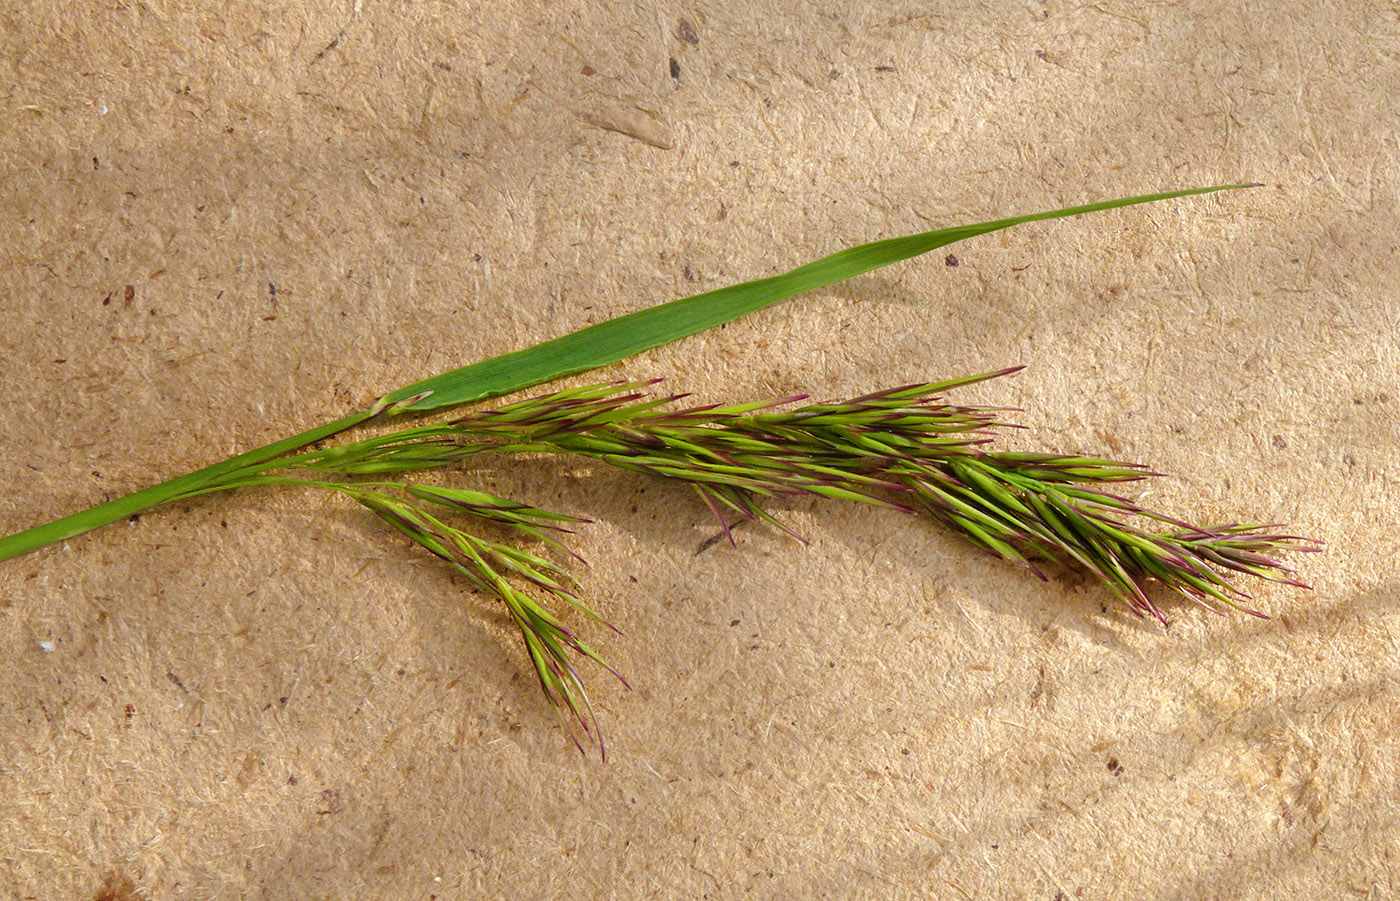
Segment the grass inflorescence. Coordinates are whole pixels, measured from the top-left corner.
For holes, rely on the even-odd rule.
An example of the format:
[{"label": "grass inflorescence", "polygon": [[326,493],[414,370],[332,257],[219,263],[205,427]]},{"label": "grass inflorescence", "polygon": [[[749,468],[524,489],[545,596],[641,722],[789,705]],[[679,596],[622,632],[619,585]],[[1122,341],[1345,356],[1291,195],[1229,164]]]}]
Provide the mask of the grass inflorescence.
[{"label": "grass inflorescence", "polygon": [[738,520],[764,521],[800,538],[769,509],[775,499],[812,496],[880,505],[933,518],[987,551],[1026,567],[1044,580],[1051,566],[1088,572],[1140,614],[1167,621],[1151,594],[1153,583],[1218,613],[1233,608],[1261,617],[1231,577],[1241,574],[1306,588],[1279,553],[1315,550],[1318,543],[1259,524],[1196,525],[1146,508],[1106,487],[1156,476],[1140,465],[1077,455],[992,450],[1002,409],[949,404],[943,398],[950,389],[1016,372],[1011,369],[960,379],[893,388],[834,403],[805,403],[805,396],[730,405],[679,406],[685,395],[650,393],[660,380],[571,388],[343,445],[307,451],[236,471],[219,487],[292,482],[315,485],[346,494],[507,605],[549,702],[596,739],[596,724],[573,657],[608,665],[547,607],[549,601],[580,609],[594,618],[564,566],[540,552],[480,537],[471,522],[562,551],[565,526],[582,520],[481,491],[381,480],[381,476],[460,466],[486,454],[547,454],[589,458],[622,469],[690,484],[732,541],[731,526]]}]

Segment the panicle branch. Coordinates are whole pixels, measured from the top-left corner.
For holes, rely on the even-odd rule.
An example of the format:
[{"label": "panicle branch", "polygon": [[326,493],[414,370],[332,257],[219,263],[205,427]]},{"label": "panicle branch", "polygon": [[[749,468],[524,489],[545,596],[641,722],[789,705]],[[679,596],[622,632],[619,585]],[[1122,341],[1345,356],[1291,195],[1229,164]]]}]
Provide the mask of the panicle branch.
[{"label": "panicle branch", "polygon": [[[501,599],[518,628],[547,700],[558,713],[576,747],[583,751],[585,742],[596,743],[603,757],[607,753],[594,711],[572,656],[591,660],[627,684],[621,675],[518,583],[532,586],[542,594],[560,601],[611,627],[583,602],[569,573],[553,561],[513,545],[489,541],[444,521],[424,506],[399,497],[381,487],[366,489],[350,485],[332,486],[370,510],[413,541],[452,566],[480,590]],[[499,523],[518,533],[556,543],[540,533],[541,528],[558,529],[556,522],[577,520],[481,492],[407,484],[398,487],[411,497]]]}]

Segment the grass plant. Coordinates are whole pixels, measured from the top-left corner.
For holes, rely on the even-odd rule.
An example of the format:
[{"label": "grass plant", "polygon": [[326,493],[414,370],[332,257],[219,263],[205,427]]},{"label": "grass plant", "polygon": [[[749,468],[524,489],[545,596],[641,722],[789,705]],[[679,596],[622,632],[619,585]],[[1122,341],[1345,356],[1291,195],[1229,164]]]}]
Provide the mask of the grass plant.
[{"label": "grass plant", "polygon": [[[73,515],[0,539],[0,560],[30,552],[166,503],[246,487],[296,484],[335,492],[358,503],[503,603],[520,632],[546,698],[563,716],[580,748],[601,738],[578,667],[584,660],[612,670],[565,620],[568,607],[601,621],[582,599],[562,539],[579,518],[480,490],[443,487],[415,479],[427,471],[474,466],[487,456],[542,454],[584,458],[644,475],[688,483],[728,536],[737,520],[765,522],[799,538],[772,509],[783,498],[810,496],[880,505],[933,518],[990,553],[1026,567],[1044,580],[1057,567],[1088,572],[1139,614],[1167,620],[1152,596],[1154,584],[1218,612],[1233,608],[1257,615],[1232,576],[1245,575],[1305,588],[1293,569],[1277,558],[1282,552],[1315,550],[1319,544],[1267,524],[1229,523],[1202,526],[1145,508],[1106,487],[1154,476],[1140,465],[1077,455],[994,450],[1001,410],[948,403],[945,393],[1013,370],[887,389],[836,402],[810,403],[802,396],[727,405],[681,406],[684,395],[652,393],[661,380],[621,382],[561,389],[493,408],[461,411],[467,405],[603,366],[806,292],[968,238],[1025,223],[1241,187],[1229,185],[1127,198],[894,238],[850,248],[785,273],[662,304],[408,385],[339,420]],[[412,423],[338,445],[325,442],[361,426]]]}]

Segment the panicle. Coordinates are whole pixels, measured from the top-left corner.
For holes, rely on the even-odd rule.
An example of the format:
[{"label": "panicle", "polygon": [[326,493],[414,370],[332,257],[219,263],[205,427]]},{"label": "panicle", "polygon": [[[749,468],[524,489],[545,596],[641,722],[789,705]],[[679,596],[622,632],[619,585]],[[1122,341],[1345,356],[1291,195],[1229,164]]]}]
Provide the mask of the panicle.
[{"label": "panicle", "polygon": [[[1156,476],[1141,465],[1078,455],[989,450],[998,429],[1016,426],[1001,421],[1002,408],[955,405],[943,401],[945,391],[1015,372],[1018,367],[965,378],[900,386],[837,402],[812,403],[804,396],[739,404],[675,407],[685,395],[647,393],[661,380],[629,381],[567,389],[425,426],[281,459],[277,467],[353,476],[444,467],[488,452],[565,454],[691,484],[731,542],[736,519],[762,521],[803,539],[764,508],[765,502],[779,497],[815,496],[886,506],[909,513],[924,511],[973,543],[1046,579],[1046,564],[1077,569],[1092,574],[1138,614],[1167,621],[1150,594],[1152,582],[1218,613],[1232,608],[1261,617],[1230,577],[1244,575],[1305,588],[1280,553],[1318,550],[1320,542],[1275,531],[1278,526],[1235,524],[1202,527],[1144,507],[1106,487]],[[568,572],[548,558],[509,544],[486,540],[445,521],[461,515],[561,548],[556,536],[579,520],[482,491],[414,484],[351,481],[324,485],[346,493],[505,604],[520,633],[545,695],[569,725],[576,744],[603,741],[574,659],[590,660],[617,674],[533,595],[561,602],[603,622],[583,603]]]}]

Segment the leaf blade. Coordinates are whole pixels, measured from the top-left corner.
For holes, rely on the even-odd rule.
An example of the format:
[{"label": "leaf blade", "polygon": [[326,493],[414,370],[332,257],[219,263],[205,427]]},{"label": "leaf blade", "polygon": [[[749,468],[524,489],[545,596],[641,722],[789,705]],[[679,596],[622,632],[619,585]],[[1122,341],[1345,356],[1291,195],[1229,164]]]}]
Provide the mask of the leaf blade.
[{"label": "leaf blade", "polygon": [[1195,195],[1252,187],[1248,184],[1231,184],[1134,196],[941,229],[867,243],[842,250],[782,274],[733,285],[635,311],[517,351],[510,352],[407,385],[384,396],[375,407],[396,413],[429,411],[493,397],[610,364],[752,313],[804,292],[824,287],[956,242],[1022,224]]}]

